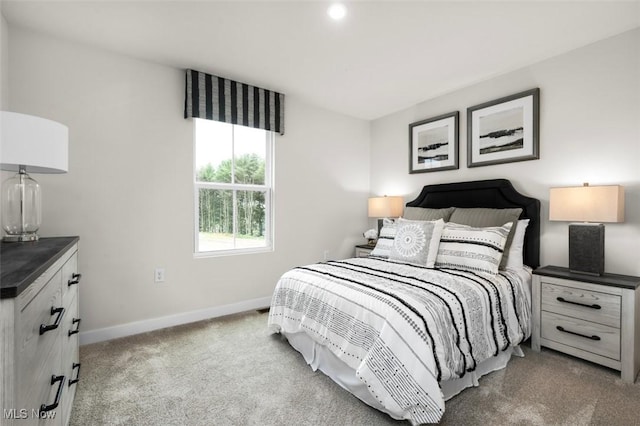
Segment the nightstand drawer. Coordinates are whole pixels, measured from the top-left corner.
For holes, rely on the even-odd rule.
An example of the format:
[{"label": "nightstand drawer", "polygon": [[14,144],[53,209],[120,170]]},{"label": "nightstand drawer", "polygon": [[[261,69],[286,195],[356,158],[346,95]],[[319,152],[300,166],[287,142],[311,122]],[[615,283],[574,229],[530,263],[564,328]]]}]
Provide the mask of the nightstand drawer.
[{"label": "nightstand drawer", "polygon": [[542,282],[542,291],[541,310],[547,311],[602,324],[617,328],[620,328],[620,322],[621,300],[620,296],[583,289],[581,289]]},{"label": "nightstand drawer", "polygon": [[620,360],[620,329],[578,319],[543,311],[541,315],[541,338],[553,341],[609,358],[616,360]]}]

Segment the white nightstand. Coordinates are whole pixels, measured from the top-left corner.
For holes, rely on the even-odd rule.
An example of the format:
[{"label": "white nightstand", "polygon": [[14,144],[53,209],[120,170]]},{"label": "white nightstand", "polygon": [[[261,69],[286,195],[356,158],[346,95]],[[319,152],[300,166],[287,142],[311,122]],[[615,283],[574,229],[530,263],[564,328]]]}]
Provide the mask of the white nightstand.
[{"label": "white nightstand", "polygon": [[623,381],[633,383],[640,369],[640,277],[604,273],[601,277],[572,273],[566,268],[551,266],[545,266],[534,271],[532,293],[532,319],[533,323],[532,348],[538,352],[544,346],[621,371]]},{"label": "white nightstand", "polygon": [[375,246],[367,244],[363,244],[361,245],[356,245],[355,248],[355,257],[368,257]]}]

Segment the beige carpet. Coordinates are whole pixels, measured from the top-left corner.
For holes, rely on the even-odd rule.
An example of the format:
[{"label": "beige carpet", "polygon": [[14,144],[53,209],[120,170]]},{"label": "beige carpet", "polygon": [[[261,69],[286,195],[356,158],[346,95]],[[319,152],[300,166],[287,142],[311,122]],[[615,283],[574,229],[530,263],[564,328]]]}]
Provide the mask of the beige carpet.
[{"label": "beige carpet", "polygon": [[[94,425],[365,425],[402,424],[360,402],[321,373],[312,371],[297,352],[277,336],[268,335],[266,328],[267,314],[251,312],[81,347],[82,372],[70,424],[79,426]],[[468,389],[448,402],[442,424],[453,425],[525,424],[542,425],[640,425],[640,383],[623,384],[617,372],[548,350],[538,354],[525,347],[526,358],[513,358],[507,369],[485,376],[479,388]]]}]

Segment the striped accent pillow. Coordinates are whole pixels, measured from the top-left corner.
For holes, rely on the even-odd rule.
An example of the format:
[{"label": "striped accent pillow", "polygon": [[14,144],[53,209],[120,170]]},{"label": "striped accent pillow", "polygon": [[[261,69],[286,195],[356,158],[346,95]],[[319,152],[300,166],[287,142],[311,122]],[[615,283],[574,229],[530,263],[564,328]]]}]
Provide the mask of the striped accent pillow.
[{"label": "striped accent pillow", "polygon": [[516,229],[516,223],[522,212],[522,208],[495,209],[487,208],[456,208],[450,216],[449,221],[454,223],[472,226],[473,227],[485,227],[500,226],[505,223],[512,222],[512,230],[507,238],[504,249],[504,254],[501,260],[500,269],[505,269],[508,259],[510,246]]},{"label": "striped accent pillow", "polygon": [[392,249],[394,244],[394,240],[396,235],[397,225],[394,220],[390,219],[384,219],[382,228],[379,236],[375,246],[370,255],[375,257],[388,258]]},{"label": "striped accent pillow", "polygon": [[470,226],[451,223],[446,223],[442,233],[435,265],[436,268],[446,268],[497,274],[505,245],[512,223],[510,222],[498,227],[475,228]]}]

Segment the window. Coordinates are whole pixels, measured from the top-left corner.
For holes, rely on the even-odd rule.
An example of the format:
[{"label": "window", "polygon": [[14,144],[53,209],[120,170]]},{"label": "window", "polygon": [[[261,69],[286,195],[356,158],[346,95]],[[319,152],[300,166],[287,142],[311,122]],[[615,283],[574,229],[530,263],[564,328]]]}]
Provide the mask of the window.
[{"label": "window", "polygon": [[272,151],[273,133],[268,131],[215,121],[194,118],[195,126],[195,192],[195,253],[213,255],[257,252],[272,250]]}]

